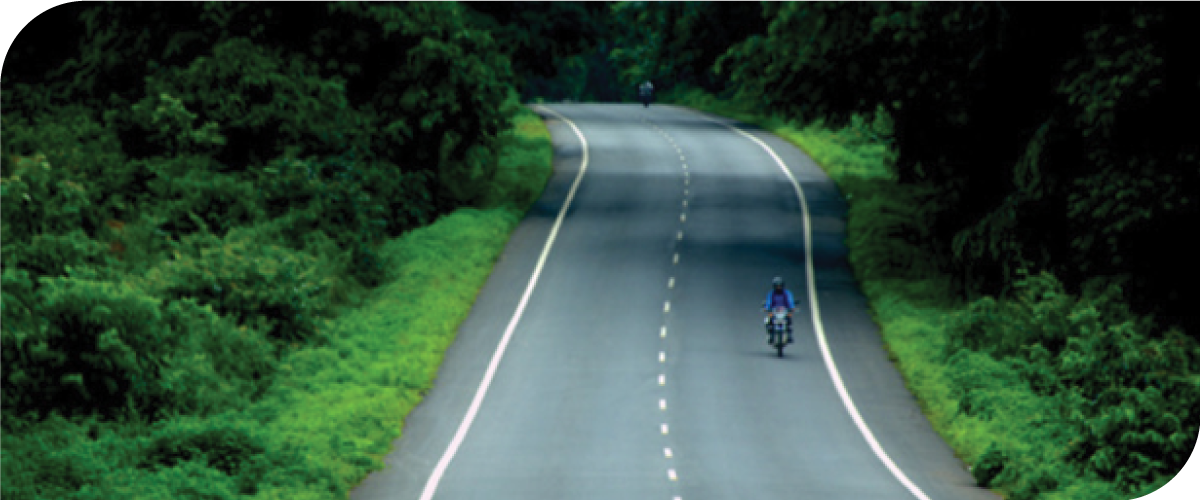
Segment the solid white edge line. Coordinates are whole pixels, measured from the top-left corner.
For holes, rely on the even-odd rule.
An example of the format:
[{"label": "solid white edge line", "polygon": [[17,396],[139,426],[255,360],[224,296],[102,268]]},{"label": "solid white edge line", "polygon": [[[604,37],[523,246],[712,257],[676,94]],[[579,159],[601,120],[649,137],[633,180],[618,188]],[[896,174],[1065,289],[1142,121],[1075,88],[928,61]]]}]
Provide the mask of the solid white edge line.
[{"label": "solid white edge line", "polygon": [[569,207],[586,170],[589,160],[588,144],[584,136],[574,123],[562,115],[548,108],[537,107],[554,115],[569,125],[581,142],[582,158],[579,170],[553,226],[532,274],[528,285],[492,357],[474,397],[453,438],[432,472],[420,496],[420,500],[431,500],[445,471],[459,448],[475,418],[509,342],[527,304]]},{"label": "solid white edge line", "polygon": [[853,421],[877,457],[893,475],[912,495],[921,500],[929,500],[928,496],[908,478],[890,458],[876,439],[857,409],[845,387],[828,346],[820,315],[818,299],[815,287],[814,267],[812,258],[811,229],[810,217],[805,196],[798,182],[780,157],[762,140],[742,130],[725,123],[714,120],[698,113],[704,119],[721,124],[756,143],[770,155],[792,184],[800,201],[803,216],[806,280],[813,325],[826,366],[837,391]]}]

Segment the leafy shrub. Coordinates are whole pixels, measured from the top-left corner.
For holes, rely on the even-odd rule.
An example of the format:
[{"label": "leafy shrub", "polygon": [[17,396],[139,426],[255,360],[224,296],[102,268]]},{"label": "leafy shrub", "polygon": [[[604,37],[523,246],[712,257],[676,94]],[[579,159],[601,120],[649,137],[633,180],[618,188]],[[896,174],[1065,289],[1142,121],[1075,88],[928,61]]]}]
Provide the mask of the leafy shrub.
[{"label": "leafy shrub", "polygon": [[238,229],[220,238],[206,232],[184,237],[173,258],[161,264],[146,274],[152,289],[167,299],[193,298],[200,303],[210,305],[220,314],[231,316],[241,325],[266,333],[269,337],[282,341],[301,341],[314,338],[317,334],[318,320],[328,307],[328,294],[332,280],[325,271],[317,267],[318,259],[305,253],[260,241],[249,231]]},{"label": "leafy shrub", "polygon": [[140,498],[196,498],[229,499],[255,495],[263,478],[273,469],[286,467],[289,458],[295,461],[298,457],[283,457],[272,450],[273,445],[259,423],[241,418],[235,412],[209,418],[181,417],[158,425],[138,441],[143,443],[132,465],[119,480],[110,479],[100,490],[101,496],[134,490]]},{"label": "leafy shrub", "polygon": [[508,154],[501,155],[496,173],[491,183],[478,200],[477,204],[478,208],[492,208],[502,206],[509,206],[522,211],[536,201],[549,177],[543,166],[552,162],[553,152],[549,135],[540,120],[531,110],[521,107],[514,119],[514,129],[501,135],[502,146]]},{"label": "leafy shrub", "polygon": [[1036,345],[1038,349],[1044,349],[1052,356],[1058,354],[1066,344],[1068,338],[1081,333],[1072,321],[1072,312],[1078,301],[1067,293],[1059,281],[1047,273],[1031,276],[1021,270],[1023,278],[1016,282],[1013,300],[999,301],[989,295],[971,303],[967,310],[954,316],[949,330],[951,341],[948,352],[963,348],[985,351],[998,358],[1017,355]]},{"label": "leafy shrub", "polygon": [[974,464],[971,470],[974,478],[980,486],[987,487],[991,485],[993,479],[1003,472],[1008,459],[1005,453],[993,442]]},{"label": "leafy shrub", "polygon": [[953,383],[955,394],[959,399],[959,411],[967,415],[977,416],[984,420],[991,420],[997,416],[1006,417],[1004,413],[1009,402],[1022,397],[1024,392],[1028,391],[1027,385],[1009,363],[995,359],[986,354],[962,348],[946,361],[947,375]]},{"label": "leafy shrub", "polygon": [[110,260],[109,264],[114,272],[120,272],[127,276],[140,276],[169,256],[177,245],[176,235],[163,229],[166,225],[166,218],[152,213],[142,212],[132,221],[110,220],[106,222],[106,231],[99,237],[103,241],[107,241],[110,253],[117,257],[116,261]]},{"label": "leafy shrub", "polygon": [[843,183],[847,192],[852,193],[857,197],[847,222],[848,237],[859,250],[850,256],[850,262],[858,276],[881,279],[896,278],[929,278],[939,273],[939,260],[930,258],[930,253],[937,254],[928,246],[928,226],[922,223],[930,201],[928,190],[901,189],[892,183],[882,180],[868,180],[849,178]]},{"label": "leafy shrub", "polygon": [[[950,322],[947,367],[961,398],[960,407],[969,414],[991,415],[992,409],[1009,407],[1017,398],[1039,396],[1047,406],[1049,432],[1072,436],[1060,458],[1075,470],[1071,474],[1098,478],[1124,494],[1131,494],[1182,468],[1195,444],[1200,425],[1200,414],[1194,410],[1200,402],[1200,348],[1194,340],[1175,329],[1155,336],[1153,319],[1133,316],[1122,303],[1118,286],[1092,287],[1081,297],[1069,296],[1055,277],[1045,273],[1019,280],[1012,300],[998,301],[987,296],[973,303]],[[1016,497],[1025,498],[1058,485],[1039,467],[1023,467],[1008,486]],[[1013,387],[1029,387],[1029,396],[1013,395]],[[1016,439],[1034,443],[1032,434]]]},{"label": "leafy shrub", "polygon": [[56,171],[43,153],[28,157],[20,157],[5,166],[14,174],[5,178],[2,185],[4,234],[6,241],[30,239],[34,234],[51,233],[61,234],[80,228],[96,228],[99,224],[95,217],[91,215],[94,193],[89,190],[87,185],[78,181],[68,174]]},{"label": "leafy shrub", "polygon": [[66,275],[68,267],[102,267],[107,264],[106,256],[113,254],[113,247],[106,248],[103,244],[90,238],[81,230],[75,229],[64,234],[44,233],[38,234],[25,241],[5,241],[3,253],[6,269],[18,267],[27,270],[37,276],[53,277]]},{"label": "leafy shrub", "polygon": [[20,330],[5,330],[4,397],[6,406],[44,413],[53,411],[70,414],[95,410],[110,415],[127,407],[154,412],[161,396],[156,383],[162,364],[162,355],[177,344],[174,332],[166,325],[157,299],[130,285],[72,276],[42,279],[31,311],[38,319]]},{"label": "leafy shrub", "polygon": [[323,160],[296,160],[286,158],[274,161],[260,172],[257,180],[259,204],[267,208],[269,216],[275,217],[280,241],[294,247],[301,247],[304,240],[312,233],[319,232],[334,239],[341,250],[350,252],[349,272],[362,283],[371,286],[378,284],[382,269],[376,247],[384,238],[398,235],[427,223],[434,219],[428,176],[425,172],[404,172],[390,164],[370,163],[347,155]]},{"label": "leafy shrub", "polygon": [[[211,53],[197,57],[182,67],[166,66],[147,77],[145,96],[136,104],[124,127],[152,131],[149,136],[142,138],[126,136],[124,141],[134,143],[141,157],[184,152],[192,145],[215,151],[218,162],[233,167],[243,167],[266,161],[282,153],[284,147],[304,145],[310,154],[336,154],[345,147],[347,139],[359,136],[346,116],[347,106],[343,85],[336,80],[321,78],[319,68],[299,55],[290,58],[281,51],[253,43],[250,39],[237,37],[221,41],[212,46]],[[196,121],[205,123],[197,128],[192,125]]]},{"label": "leafy shrub", "polygon": [[223,418],[202,420],[191,418],[177,419],[162,427],[151,436],[145,454],[143,467],[173,467],[181,463],[196,460],[227,475],[234,476],[257,455],[263,454],[267,447],[257,427],[244,421],[231,422]]},{"label": "leafy shrub", "polygon": [[208,121],[198,128],[193,125],[198,115],[187,110],[182,100],[167,93],[161,93],[156,96],[148,96],[132,106],[132,120],[146,132],[148,141],[158,145],[170,153],[179,154],[190,152],[209,152],[218,150],[227,140],[218,132],[218,122]]},{"label": "leafy shrub", "polygon": [[1072,389],[1061,397],[1082,410],[1072,414],[1069,426],[1083,438],[1070,449],[1070,457],[1126,493],[1132,493],[1163,475],[1178,472],[1194,448],[1200,425],[1200,414],[1195,410],[1200,402],[1200,378],[1196,374],[1197,361],[1200,357],[1195,341],[1175,330],[1160,339],[1149,338],[1132,321],[1095,328],[1096,323],[1089,324],[1088,335],[1070,341],[1059,361],[1060,376]]},{"label": "leafy shrub", "polygon": [[221,236],[234,227],[252,225],[263,218],[263,210],[260,206],[254,185],[231,174],[218,173],[207,157],[180,157],[171,159],[138,161],[146,164],[146,169],[155,173],[154,179],[148,182],[148,194],[143,205],[146,211],[163,220],[157,228],[171,233],[186,234],[207,230]]},{"label": "leafy shrub", "polygon": [[276,364],[275,346],[260,332],[243,326],[236,326],[230,319],[220,317],[208,307],[200,307],[192,298],[170,303],[166,310],[178,330],[186,333],[180,347],[167,355],[162,371],[161,382],[173,410],[190,415],[208,415],[231,409],[242,409],[259,397],[273,383]]},{"label": "leafy shrub", "polygon": [[118,461],[122,458],[117,450],[97,450],[92,434],[95,422],[71,422],[56,414],[52,414],[44,420],[33,425],[23,422],[13,422],[13,418],[5,418],[6,431],[4,441],[2,495],[6,499],[33,500],[37,499],[68,498],[81,488],[100,482],[110,463]]},{"label": "leafy shrub", "polygon": [[19,115],[10,116],[6,99],[2,142],[4,179],[0,181],[3,207],[4,242],[29,239],[33,234],[44,232],[63,233],[79,228],[91,234],[123,207],[119,197],[129,193],[129,185],[133,181],[116,135],[93,116],[95,111],[78,106],[53,107],[39,110],[43,113],[30,119]]},{"label": "leafy shrub", "polygon": [[1074,475],[1063,470],[1063,466],[1055,464],[1037,464],[1039,466],[1027,467],[1020,476],[1015,477],[1012,481],[1016,484],[1009,488],[1009,500],[1035,500],[1043,497],[1046,492],[1055,491],[1061,482],[1074,479]]}]

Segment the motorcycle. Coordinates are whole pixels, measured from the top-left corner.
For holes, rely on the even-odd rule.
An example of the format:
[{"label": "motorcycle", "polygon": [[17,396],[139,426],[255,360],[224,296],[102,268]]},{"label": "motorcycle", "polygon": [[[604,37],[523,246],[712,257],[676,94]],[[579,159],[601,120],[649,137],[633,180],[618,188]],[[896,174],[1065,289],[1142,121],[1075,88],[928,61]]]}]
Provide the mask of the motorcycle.
[{"label": "motorcycle", "polygon": [[778,357],[782,357],[784,348],[787,344],[788,326],[788,321],[789,311],[783,307],[775,307],[768,319],[770,330],[768,342],[771,345],[777,350]]},{"label": "motorcycle", "polygon": [[652,95],[649,93],[644,93],[644,92],[639,95],[640,99],[644,106],[644,107],[648,108],[649,105],[652,100]]}]

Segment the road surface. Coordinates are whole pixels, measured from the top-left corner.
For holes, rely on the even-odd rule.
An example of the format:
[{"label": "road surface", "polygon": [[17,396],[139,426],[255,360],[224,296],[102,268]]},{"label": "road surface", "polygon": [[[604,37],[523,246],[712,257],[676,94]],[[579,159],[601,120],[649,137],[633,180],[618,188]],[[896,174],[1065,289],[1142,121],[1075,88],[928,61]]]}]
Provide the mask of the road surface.
[{"label": "road surface", "polygon": [[[846,206],[832,181],[801,151],[773,135],[729,120],[678,107],[634,104],[569,104],[534,108],[546,119],[555,147],[555,173],[542,197],[518,227],[445,358],[433,390],[409,416],[384,470],[374,473],[352,492],[353,500],[450,500],[771,499],[775,498],[993,500],[999,497],[975,485],[970,473],[932,429],[888,358],[846,261],[844,234]],[[780,359],[766,343],[760,309],[773,277],[782,275],[797,298],[796,341]],[[804,193],[811,229],[811,258],[821,330],[815,327],[806,263],[805,220],[799,197],[783,163]],[[821,351],[822,336],[836,372]],[[727,124],[745,130],[759,142],[734,131]],[[846,396],[862,418],[853,419]]]}]

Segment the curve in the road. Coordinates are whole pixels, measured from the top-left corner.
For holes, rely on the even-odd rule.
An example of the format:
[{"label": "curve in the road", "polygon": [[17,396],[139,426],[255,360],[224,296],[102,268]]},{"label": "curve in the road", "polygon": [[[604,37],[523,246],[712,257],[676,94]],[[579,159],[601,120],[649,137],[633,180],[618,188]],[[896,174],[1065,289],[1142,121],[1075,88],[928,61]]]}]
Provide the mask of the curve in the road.
[{"label": "curve in the road", "polygon": [[[717,117],[697,118],[690,109],[592,104],[536,108],[547,120],[555,146],[555,173],[542,196],[519,225],[446,356],[434,388],[409,416],[384,470],[373,474],[351,493],[352,500],[507,499],[522,500],[636,498],[688,500],[801,497],[840,499],[991,499],[928,424],[891,365],[844,258],[844,206],[834,185],[805,155],[778,138]],[[782,360],[763,346],[754,319],[761,306],[760,285],[774,274],[805,275],[803,291],[811,307],[799,309],[796,344]]]},{"label": "curve in the road", "polygon": [[[803,190],[785,163],[773,149],[760,139],[742,130],[724,123],[713,121],[722,125],[755,143],[767,152],[793,186],[802,209],[806,279],[812,323],[824,361],[837,392],[851,418],[874,453],[893,475],[912,495],[920,500],[929,500],[928,496],[900,469],[885,451],[863,419],[845,386],[838,368],[829,348],[821,315],[818,296],[815,283],[815,275],[812,255],[811,220],[806,199]],[[701,118],[712,121],[701,113]]]}]

